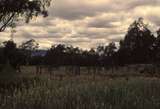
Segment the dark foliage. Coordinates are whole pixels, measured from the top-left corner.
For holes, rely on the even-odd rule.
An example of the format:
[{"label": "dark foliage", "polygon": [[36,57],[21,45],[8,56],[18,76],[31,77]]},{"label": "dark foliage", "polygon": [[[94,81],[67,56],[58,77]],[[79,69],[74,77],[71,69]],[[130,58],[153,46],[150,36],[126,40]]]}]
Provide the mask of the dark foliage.
[{"label": "dark foliage", "polygon": [[31,19],[35,16],[42,15],[45,17],[48,15],[47,10],[47,8],[50,4],[51,0],[0,0],[0,25],[1,23],[0,28],[0,32],[4,31],[6,27],[11,26],[11,27],[15,26],[15,22],[19,20],[20,17],[25,19],[26,23],[28,23],[30,19]]}]

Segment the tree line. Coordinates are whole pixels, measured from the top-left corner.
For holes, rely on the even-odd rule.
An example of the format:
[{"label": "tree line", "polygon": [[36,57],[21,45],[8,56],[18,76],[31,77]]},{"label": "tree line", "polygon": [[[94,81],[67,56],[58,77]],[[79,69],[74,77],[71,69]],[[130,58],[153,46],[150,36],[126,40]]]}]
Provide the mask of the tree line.
[{"label": "tree line", "polygon": [[14,68],[20,71],[20,66],[25,65],[31,65],[40,66],[42,65],[55,67],[64,66],[73,66],[75,71],[75,72],[79,73],[79,67],[86,67],[112,69],[112,71],[114,67],[122,66],[132,64],[151,64],[158,65],[160,62],[160,29],[158,30],[157,31],[157,35],[154,35],[145,23],[144,23],[142,18],[138,18],[140,19],[134,21],[129,27],[127,32],[123,40],[120,40],[119,45],[118,47],[115,43],[116,42],[112,42],[107,45],[102,46],[98,46],[94,49],[92,48],[89,50],[83,50],[77,47],[74,47],[70,45],[61,44],[55,45],[53,45],[50,49],[46,50],[38,50],[39,46],[39,44],[33,39],[30,40],[23,43],[19,46],[17,46],[15,42],[13,40],[5,41],[0,48],[0,62],[1,66],[2,66],[6,64],[10,64]]}]

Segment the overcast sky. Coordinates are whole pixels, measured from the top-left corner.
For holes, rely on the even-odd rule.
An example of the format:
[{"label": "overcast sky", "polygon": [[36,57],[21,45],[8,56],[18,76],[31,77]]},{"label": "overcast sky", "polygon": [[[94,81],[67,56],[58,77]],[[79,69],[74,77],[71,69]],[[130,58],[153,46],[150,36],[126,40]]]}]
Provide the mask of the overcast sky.
[{"label": "overcast sky", "polygon": [[[160,0],[54,0],[49,10],[49,17],[45,18],[39,17],[33,20],[28,24],[20,24],[16,29],[17,32],[14,35],[14,41],[18,43],[28,40],[32,38],[36,40],[40,43],[41,48],[49,48],[53,44],[63,43],[64,44],[69,44],[80,47],[85,49],[96,46],[100,44],[106,44],[113,41],[117,42],[124,37],[128,27],[132,22],[142,16],[148,24],[150,29],[154,32],[160,25]],[[0,33],[0,42],[10,39],[10,31],[6,29],[6,32]]]}]

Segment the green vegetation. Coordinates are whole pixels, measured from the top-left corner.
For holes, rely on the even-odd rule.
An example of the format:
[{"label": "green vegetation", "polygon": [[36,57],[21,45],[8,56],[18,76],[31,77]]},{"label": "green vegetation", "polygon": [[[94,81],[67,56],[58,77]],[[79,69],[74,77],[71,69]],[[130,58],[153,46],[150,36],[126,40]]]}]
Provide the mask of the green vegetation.
[{"label": "green vegetation", "polygon": [[76,77],[70,78],[65,78],[61,81],[59,80],[55,80],[45,79],[41,77],[34,77],[30,78],[25,78],[17,79],[16,81],[5,84],[1,84],[0,91],[1,91],[0,96],[0,108],[3,109],[60,109],[160,109],[160,79],[152,79],[136,78],[127,80],[125,79],[110,80],[110,79],[97,80],[85,79],[80,79]]}]

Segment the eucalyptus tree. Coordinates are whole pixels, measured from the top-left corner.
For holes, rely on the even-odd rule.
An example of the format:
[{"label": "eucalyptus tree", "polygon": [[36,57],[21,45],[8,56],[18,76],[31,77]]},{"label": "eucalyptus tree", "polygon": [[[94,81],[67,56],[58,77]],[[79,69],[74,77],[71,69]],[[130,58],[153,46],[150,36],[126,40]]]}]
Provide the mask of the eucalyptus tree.
[{"label": "eucalyptus tree", "polygon": [[12,40],[7,40],[9,41],[4,41],[2,44],[2,46],[0,46],[0,67],[2,67],[2,69],[6,70],[7,65],[8,66],[13,68],[13,70],[20,72],[21,72],[21,68],[20,70],[21,65],[24,65],[25,61],[25,56],[23,52],[17,48],[17,44]]},{"label": "eucalyptus tree", "polygon": [[154,60],[153,61],[159,64],[160,62],[160,29],[158,29],[157,32],[157,36],[155,41],[153,45],[153,54]]},{"label": "eucalyptus tree", "polygon": [[31,40],[27,40],[27,41],[22,43],[19,47],[20,50],[22,51],[26,58],[25,57],[26,63],[27,64],[29,64],[32,56],[32,53],[38,49],[39,47],[39,45],[37,41],[33,39],[29,39]]},{"label": "eucalyptus tree", "polygon": [[128,31],[126,35],[125,36],[124,41],[123,39],[120,43],[120,48],[119,52],[122,51],[120,52],[124,55],[122,56],[128,56],[124,58],[122,59],[129,61],[126,63],[133,63],[131,64],[138,63],[146,63],[150,61],[151,55],[151,48],[155,40],[155,38],[151,31],[149,30],[147,25],[144,22],[142,18],[139,18],[139,19],[133,22],[128,29]]},{"label": "eucalyptus tree", "polygon": [[112,42],[108,44],[109,45],[105,47],[105,49],[104,53],[106,57],[104,58],[106,58],[105,63],[106,63],[110,64],[107,66],[111,67],[112,71],[112,74],[114,69],[116,58],[115,60],[116,56],[115,58],[116,54],[115,56],[117,48],[115,43],[113,42]]},{"label": "eucalyptus tree", "polygon": [[0,11],[0,32],[4,31],[6,28],[7,27],[11,27],[15,26],[15,22],[16,22],[22,19],[23,20],[27,23],[34,17],[36,17],[40,15],[44,16],[44,17],[48,16],[47,8],[50,6],[51,2],[51,0],[0,0],[0,8],[1,6]]}]

